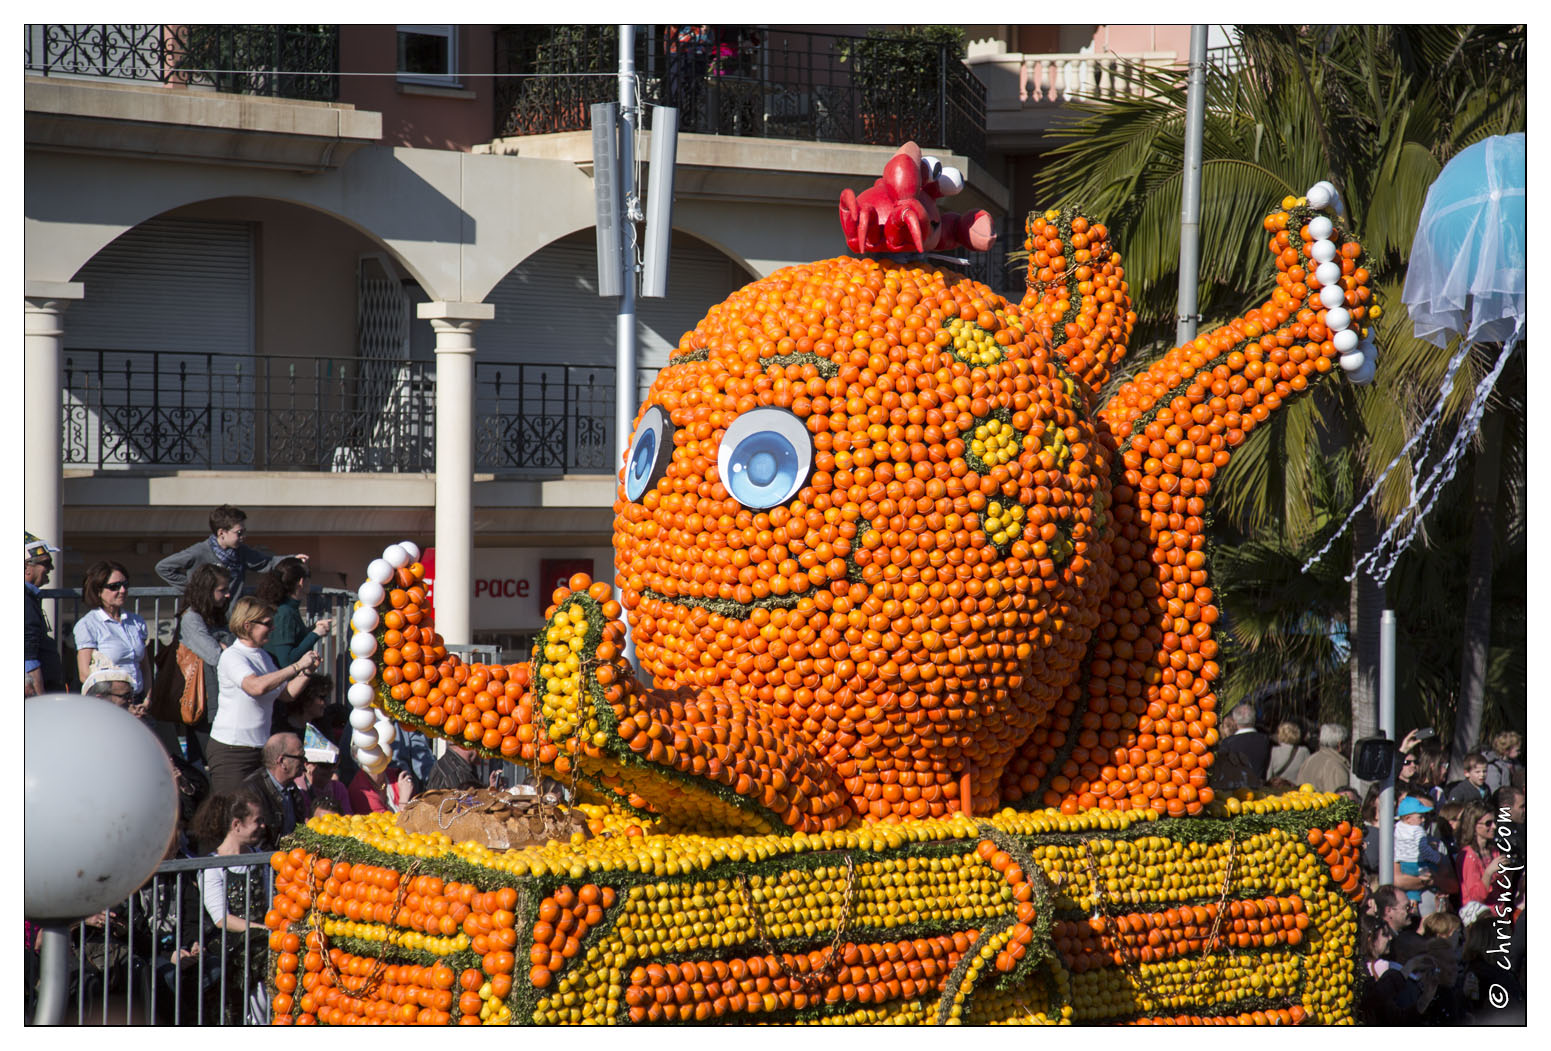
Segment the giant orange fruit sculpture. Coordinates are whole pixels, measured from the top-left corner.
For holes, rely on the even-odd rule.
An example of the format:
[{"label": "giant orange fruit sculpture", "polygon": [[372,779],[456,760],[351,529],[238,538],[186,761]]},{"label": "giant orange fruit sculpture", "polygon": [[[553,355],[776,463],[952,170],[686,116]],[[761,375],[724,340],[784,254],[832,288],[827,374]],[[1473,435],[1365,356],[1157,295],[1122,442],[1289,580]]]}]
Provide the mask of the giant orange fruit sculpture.
[{"label": "giant orange fruit sculpture", "polygon": [[[1217,736],[1215,607],[1202,522],[1214,476],[1246,434],[1338,360],[1337,330],[1365,323],[1370,295],[1358,245],[1305,205],[1291,202],[1265,221],[1279,286],[1269,302],[1169,353],[1100,406],[1098,396],[1134,325],[1124,272],[1104,226],[1072,212],[1030,217],[1028,296],[1015,305],[979,283],[929,263],[843,257],[782,269],[735,292],[684,337],[641,406],[615,504],[616,589],[580,577],[561,590],[530,664],[469,668],[451,659],[421,618],[414,566],[401,569],[374,690],[391,715],[575,782],[580,789],[696,829],[826,831],[857,821],[989,812],[1009,804],[1196,814],[1213,796],[1207,777]],[[625,660],[625,621],[639,669]]]}]

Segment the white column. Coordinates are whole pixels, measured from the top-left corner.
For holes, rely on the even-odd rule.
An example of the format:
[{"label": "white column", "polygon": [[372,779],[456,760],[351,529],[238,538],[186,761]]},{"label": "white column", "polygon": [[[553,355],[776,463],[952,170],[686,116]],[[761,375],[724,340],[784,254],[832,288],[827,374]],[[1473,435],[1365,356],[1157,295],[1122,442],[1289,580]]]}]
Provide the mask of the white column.
[{"label": "white column", "polygon": [[[24,419],[24,529],[63,549],[62,480],[62,313],[72,301],[84,298],[84,284],[77,282],[25,282],[23,415]],[[56,558],[52,586],[64,586],[63,550]]]},{"label": "white column", "polygon": [[418,305],[419,318],[430,320],[436,335],[435,500],[435,628],[449,646],[471,644],[473,424],[474,332],[480,322],[494,318],[494,306],[489,304],[436,301]]}]

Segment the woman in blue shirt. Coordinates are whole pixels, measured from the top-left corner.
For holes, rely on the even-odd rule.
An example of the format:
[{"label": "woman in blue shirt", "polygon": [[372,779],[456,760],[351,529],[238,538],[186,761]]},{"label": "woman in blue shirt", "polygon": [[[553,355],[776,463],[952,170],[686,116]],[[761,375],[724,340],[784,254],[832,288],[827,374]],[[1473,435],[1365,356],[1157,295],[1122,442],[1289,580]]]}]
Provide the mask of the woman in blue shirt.
[{"label": "woman in blue shirt", "polygon": [[83,682],[95,671],[107,667],[117,668],[130,674],[136,702],[128,707],[132,714],[141,715],[147,707],[146,696],[151,675],[150,662],[147,650],[148,630],[145,621],[135,613],[126,610],[128,586],[126,568],[115,561],[100,561],[89,567],[83,583],[83,604],[88,610],[78,621],[74,629],[79,677]]}]

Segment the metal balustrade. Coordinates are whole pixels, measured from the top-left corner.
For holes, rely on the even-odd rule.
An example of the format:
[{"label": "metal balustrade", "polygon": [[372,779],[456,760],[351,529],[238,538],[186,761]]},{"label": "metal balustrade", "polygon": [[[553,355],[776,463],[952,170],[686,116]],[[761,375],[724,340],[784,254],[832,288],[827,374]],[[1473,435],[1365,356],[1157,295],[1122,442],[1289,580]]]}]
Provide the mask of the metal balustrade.
[{"label": "metal balustrade", "polygon": [[[435,366],[424,361],[77,348],[65,351],[62,403],[63,462],[66,467],[110,470],[174,468],[426,473],[434,470]],[[612,460],[615,369],[609,366],[480,362],[476,364],[476,470],[557,476],[572,471],[607,471]]]},{"label": "metal balustrade", "polygon": [[339,28],[325,25],[30,24],[26,26],[26,73],[50,77],[106,79],[210,89],[225,92],[317,101],[337,101],[339,90]]}]

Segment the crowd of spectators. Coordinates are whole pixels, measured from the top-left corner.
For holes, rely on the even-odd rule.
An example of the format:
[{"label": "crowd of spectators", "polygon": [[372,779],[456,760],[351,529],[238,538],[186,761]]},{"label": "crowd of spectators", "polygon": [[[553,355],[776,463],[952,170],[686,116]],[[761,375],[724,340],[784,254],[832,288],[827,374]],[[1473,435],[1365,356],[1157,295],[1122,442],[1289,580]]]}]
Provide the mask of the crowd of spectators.
[{"label": "crowd of spectators", "polygon": [[1512,1023],[1525,1018],[1525,773],[1522,736],[1512,730],[1494,734],[1488,746],[1462,756],[1451,779],[1445,746],[1431,729],[1419,728],[1400,741],[1395,782],[1392,871],[1380,872],[1380,782],[1371,783],[1360,796],[1351,770],[1349,732],[1340,724],[1323,724],[1311,743],[1297,722],[1280,722],[1273,736],[1258,728],[1253,707],[1239,704],[1225,718],[1218,761],[1238,783],[1229,786],[1278,791],[1304,785],[1361,800],[1362,866],[1368,888],[1358,943],[1365,975],[1359,1019],[1372,1025],[1441,1025]]},{"label": "crowd of spectators", "polygon": [[[151,717],[154,634],[131,606],[129,573],[121,563],[107,559],[90,565],[82,581],[81,613],[73,629],[81,691],[117,705],[146,722],[169,752],[179,790],[179,816],[166,859],[257,854],[254,863],[205,868],[185,879],[152,880],[135,896],[135,908],[110,910],[85,922],[87,946],[115,946],[103,959],[93,947],[71,964],[72,999],[121,990],[131,967],[149,967],[160,990],[158,1015],[181,1002],[181,1021],[262,1019],[267,867],[261,855],[315,813],[400,810],[426,788],[437,760],[426,736],[406,730],[399,739],[397,763],[375,778],[350,761],[351,725],[334,678],[324,673],[320,643],[334,630],[332,617],[309,619],[303,610],[311,576],[306,555],[270,556],[246,545],[246,514],[225,504],[211,513],[208,538],[159,562],[156,572],[182,592],[173,617],[176,634],[165,646],[185,646],[201,663],[206,707],[181,728]],[[30,533],[24,536],[26,696],[69,689],[42,599],[58,549]],[[451,765],[436,767],[435,787],[471,787],[488,782],[467,751],[457,749]],[[28,1005],[35,995],[39,931],[27,925]],[[208,966],[214,952],[225,959],[227,982]],[[250,953],[248,993],[241,978],[243,953]]]}]

